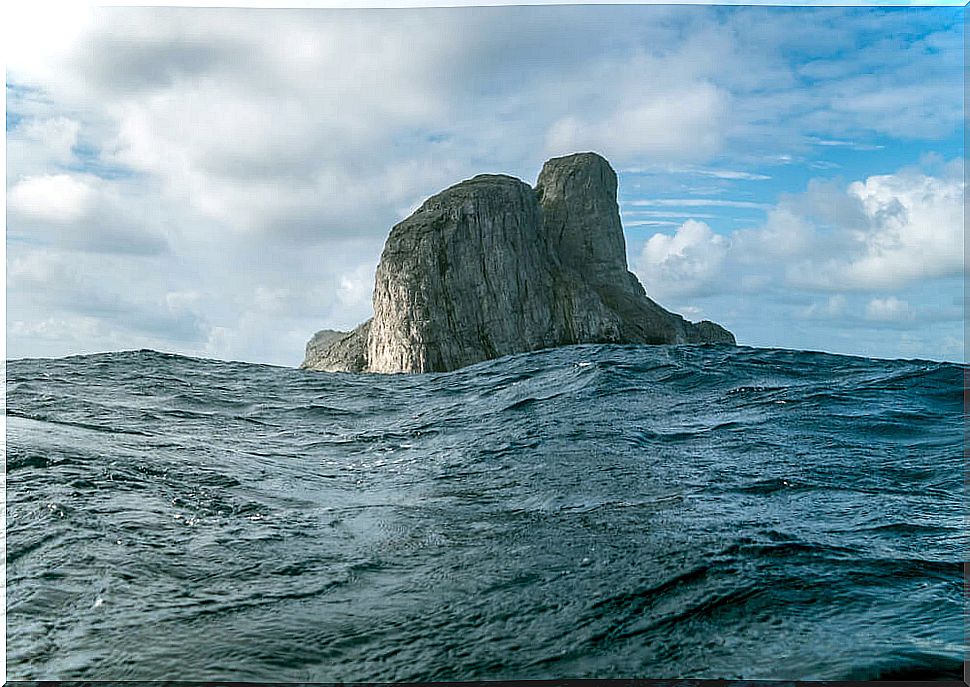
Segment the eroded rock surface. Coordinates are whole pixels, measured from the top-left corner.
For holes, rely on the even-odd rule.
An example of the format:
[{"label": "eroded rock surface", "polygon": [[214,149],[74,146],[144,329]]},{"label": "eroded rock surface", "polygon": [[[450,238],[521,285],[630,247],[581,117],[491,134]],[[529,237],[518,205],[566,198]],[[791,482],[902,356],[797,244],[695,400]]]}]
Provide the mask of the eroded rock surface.
[{"label": "eroded rock surface", "polygon": [[616,199],[617,177],[607,161],[595,153],[581,153],[547,161],[534,189],[512,176],[480,175],[451,187],[427,200],[417,211],[390,231],[375,278],[374,317],[349,333],[322,330],[308,344],[303,368],[326,371],[415,372],[445,371],[508,354],[577,343],[735,343],[734,335],[713,322],[691,323],[667,311],[647,297],[637,278],[627,270],[625,243]]}]

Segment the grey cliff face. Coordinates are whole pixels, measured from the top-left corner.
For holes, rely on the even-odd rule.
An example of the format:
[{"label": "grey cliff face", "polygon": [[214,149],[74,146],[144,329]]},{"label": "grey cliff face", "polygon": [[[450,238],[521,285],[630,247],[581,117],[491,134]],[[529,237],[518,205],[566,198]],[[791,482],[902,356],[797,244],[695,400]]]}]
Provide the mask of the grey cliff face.
[{"label": "grey cliff face", "polygon": [[580,153],[547,161],[540,172],[536,187],[536,193],[543,211],[543,229],[547,240],[564,265],[581,273],[585,281],[595,287],[613,287],[618,273],[626,273],[626,247],[621,225],[617,200],[617,176],[605,159],[593,153]]},{"label": "grey cliff face", "polygon": [[393,228],[388,238],[375,277],[374,317],[349,333],[321,330],[310,340],[302,367],[321,371],[418,372],[446,371],[508,354],[577,343],[735,343],[732,334],[713,322],[690,323],[648,299],[637,278],[627,270],[625,244],[616,200],[617,178],[607,161],[594,153],[581,153],[547,161],[534,190],[513,176],[481,175],[460,183],[430,198],[416,212]]},{"label": "grey cliff face", "polygon": [[[627,268],[626,249],[617,201],[617,177],[607,161],[596,153],[579,153],[546,161],[539,176],[536,189],[543,211],[545,233],[565,266],[574,276],[594,290],[601,303],[619,319],[619,341],[625,343],[666,344],[693,343],[736,343],[732,334],[713,322],[691,323],[664,309],[648,297],[639,281]],[[575,337],[578,342],[599,342],[608,340],[586,331],[578,331]]]},{"label": "grey cliff face", "polygon": [[372,320],[369,319],[350,332],[341,332],[333,330],[322,330],[317,332],[307,344],[305,358],[301,368],[330,372],[362,372],[367,370],[367,347],[370,327]]},{"label": "grey cliff face", "polygon": [[445,371],[511,353],[555,345],[559,337],[552,306],[555,301],[549,248],[536,235],[542,217],[532,189],[521,181],[507,176],[481,175],[446,190],[428,200],[419,210],[391,230],[377,271],[374,296],[374,315],[369,344],[369,369],[376,372]]}]

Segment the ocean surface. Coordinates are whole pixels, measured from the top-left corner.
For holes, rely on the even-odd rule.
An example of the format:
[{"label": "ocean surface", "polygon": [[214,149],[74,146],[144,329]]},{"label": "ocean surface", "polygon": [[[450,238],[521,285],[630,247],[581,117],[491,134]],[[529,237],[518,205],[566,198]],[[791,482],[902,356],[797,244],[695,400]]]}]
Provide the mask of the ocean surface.
[{"label": "ocean surface", "polygon": [[968,556],[963,448],[963,367],[949,363],[883,360],[727,346],[634,347],[580,346],[507,357],[446,374],[383,376],[320,373],[139,351],[7,363],[7,674],[9,679],[324,681],[436,681],[618,677],[801,680],[959,677],[965,649],[962,563]]}]

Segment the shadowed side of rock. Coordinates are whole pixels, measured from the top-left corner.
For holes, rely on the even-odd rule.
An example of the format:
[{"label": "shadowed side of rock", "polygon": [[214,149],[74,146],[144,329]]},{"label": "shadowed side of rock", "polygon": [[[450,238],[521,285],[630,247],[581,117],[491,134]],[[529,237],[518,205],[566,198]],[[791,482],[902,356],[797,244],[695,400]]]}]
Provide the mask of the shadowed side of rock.
[{"label": "shadowed side of rock", "polygon": [[697,323],[685,322],[687,337],[687,343],[704,343],[727,344],[736,345],[736,340],[734,335],[729,331],[720,325],[708,320],[703,320]]},{"label": "shadowed side of rock", "polygon": [[[617,200],[617,176],[606,160],[595,153],[578,153],[547,161],[539,175],[536,189],[543,211],[545,233],[565,268],[575,273],[591,287],[605,307],[617,317],[619,324],[618,340],[627,343],[666,344],[716,342],[734,344],[734,336],[718,325],[708,322],[701,328],[664,309],[647,296],[638,279],[628,270],[625,243]],[[606,340],[592,332],[576,332],[576,342],[602,342]]]},{"label": "shadowed side of rock", "polygon": [[[543,211],[544,233],[560,260],[564,271],[588,286],[617,322],[616,340],[625,343],[669,344],[685,342],[685,337],[676,317],[647,298],[636,277],[627,271],[626,248],[617,201],[617,176],[605,159],[593,153],[579,153],[549,160],[539,174],[536,189]],[[575,343],[603,342],[604,338],[595,332],[579,330],[574,333]]]},{"label": "shadowed side of rock", "polygon": [[617,177],[607,161],[595,153],[581,153],[547,161],[534,189],[518,179],[502,175],[480,175],[451,187],[427,200],[417,211],[391,229],[375,276],[374,317],[349,333],[322,330],[308,343],[304,368],[327,371],[414,372],[447,371],[499,356],[556,346],[583,343],[735,343],[732,334],[713,322],[690,323],[648,299],[639,281],[627,270],[626,249],[617,202]]},{"label": "shadowed side of rock", "polygon": [[[693,343],[734,343],[734,335],[713,322],[694,323],[666,310],[649,298],[635,275],[627,269],[626,246],[617,198],[617,177],[608,161],[595,153],[576,153],[548,160],[543,166],[536,184],[536,194],[542,206],[544,235],[561,261],[564,271],[574,273],[593,290],[606,310],[614,315],[618,323],[617,341],[625,343],[664,344]],[[615,340],[599,331],[576,331],[573,343],[604,343]]]},{"label": "shadowed side of rock", "polygon": [[371,320],[369,319],[350,332],[343,332],[332,330],[320,330],[307,343],[304,362],[299,367],[318,371],[335,372],[339,371],[352,372],[362,372],[368,369],[367,350]]}]

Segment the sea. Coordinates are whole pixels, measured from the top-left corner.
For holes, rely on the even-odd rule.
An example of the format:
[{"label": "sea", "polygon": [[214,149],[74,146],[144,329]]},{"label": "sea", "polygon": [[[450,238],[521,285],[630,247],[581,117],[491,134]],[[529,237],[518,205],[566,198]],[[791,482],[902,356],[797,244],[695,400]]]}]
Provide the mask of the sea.
[{"label": "sea", "polygon": [[6,671],[10,680],[187,680],[277,682],[405,682],[588,678],[795,680],[959,679],[967,650],[963,566],[968,557],[963,365],[919,360],[888,360],[732,346],[623,346],[590,345],[518,354],[442,374],[360,375],[191,358],[145,350],[6,362]]}]

